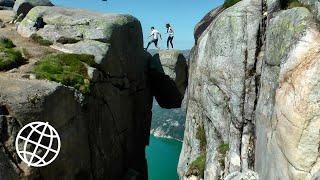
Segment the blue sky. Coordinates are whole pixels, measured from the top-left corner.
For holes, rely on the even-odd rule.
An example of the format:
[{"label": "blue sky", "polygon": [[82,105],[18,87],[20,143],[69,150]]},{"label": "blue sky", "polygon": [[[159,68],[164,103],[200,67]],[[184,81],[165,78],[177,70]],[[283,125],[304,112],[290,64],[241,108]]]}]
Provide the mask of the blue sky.
[{"label": "blue sky", "polygon": [[106,13],[110,12],[115,13],[124,13],[133,15],[140,20],[144,33],[144,38],[145,44],[147,44],[151,26],[155,26],[163,35],[163,39],[160,43],[161,48],[166,48],[166,40],[167,36],[164,34],[166,30],[164,26],[168,22],[172,24],[175,34],[174,44],[176,49],[190,49],[194,43],[193,33],[194,27],[201,19],[204,15],[215,7],[223,3],[223,0],[108,0],[107,2],[100,0],[52,0],[53,4],[61,6],[82,8],[92,10],[98,12],[102,12]]}]

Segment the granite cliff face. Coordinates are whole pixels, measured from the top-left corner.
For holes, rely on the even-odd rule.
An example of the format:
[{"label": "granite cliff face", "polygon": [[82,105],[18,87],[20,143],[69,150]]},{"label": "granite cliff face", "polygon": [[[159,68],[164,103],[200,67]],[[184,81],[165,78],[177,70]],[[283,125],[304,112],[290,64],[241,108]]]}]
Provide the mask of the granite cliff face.
[{"label": "granite cliff face", "polygon": [[197,27],[203,24],[210,24],[204,31],[196,29],[196,37],[199,37],[191,53],[188,93],[186,126],[182,151],[180,157],[178,171],[181,179],[272,179],[315,179],[319,176],[320,166],[319,153],[320,139],[319,135],[320,123],[319,115],[320,110],[319,101],[319,28],[317,18],[317,8],[318,2],[302,1],[299,6],[309,5],[309,8],[301,7],[287,8],[288,1],[276,1],[244,0],[224,10],[216,9],[210,13],[210,18],[204,18]]},{"label": "granite cliff face", "polygon": [[[143,40],[140,22],[135,18],[129,15],[113,14],[99,14],[86,11],[58,7],[38,6],[32,8],[23,20],[15,25],[8,23],[14,21],[9,17],[14,17],[13,11],[4,11],[0,13],[0,18],[5,19],[6,27],[0,30],[1,35],[12,40],[16,47],[7,50],[0,44],[0,171],[1,180],[30,179],[120,179],[129,178],[147,179],[147,166],[145,156],[145,148],[149,142],[153,98],[161,98],[163,108],[180,107],[182,99],[179,90],[173,80],[168,76],[151,68],[153,60],[151,55],[143,50]],[[17,132],[26,124],[35,121],[44,121],[56,128],[60,135],[62,143],[61,151],[57,159],[49,166],[42,168],[35,168],[29,167],[17,157],[14,145]],[[22,51],[24,62],[2,69],[2,63],[8,60],[10,53],[16,53]],[[165,90],[166,94],[157,93],[158,88],[154,87],[155,79],[159,87],[169,83]],[[43,64],[40,74],[36,68]],[[77,72],[73,65],[81,69]],[[59,58],[68,57],[62,62]],[[23,1],[16,1],[17,6]],[[71,64],[63,64],[72,60]],[[61,65],[55,66],[58,61]]]},{"label": "granite cliff face", "polygon": [[[148,64],[148,56],[143,50],[143,42],[140,24],[138,20],[131,16],[125,15],[101,15],[88,12],[56,7],[34,7],[18,27],[18,32],[22,35],[30,28],[30,36],[35,35],[47,41],[47,36],[42,36],[41,32],[51,27],[50,32],[55,34],[51,37],[62,37],[69,40],[75,37],[64,32],[71,32],[80,34],[72,29],[78,26],[69,24],[74,22],[80,24],[84,21],[100,20],[105,22],[105,29],[97,28],[101,33],[105,34],[104,41],[109,43],[101,42],[94,38],[81,35],[77,43],[59,44],[49,38],[54,46],[61,46],[72,47],[80,44],[85,45],[74,50],[70,48],[68,53],[89,54],[95,55],[95,65],[87,68],[90,85],[90,92],[85,94],[76,91],[72,88],[55,83],[41,80],[21,79],[32,73],[32,64],[26,64],[11,72],[2,73],[0,82],[1,86],[0,99],[0,104],[7,109],[8,113],[2,118],[2,138],[1,147],[5,149],[3,156],[11,161],[12,176],[8,179],[26,178],[31,179],[41,177],[47,179],[58,177],[66,179],[76,179],[80,177],[87,179],[103,179],[108,178],[112,179],[125,176],[130,169],[140,172],[140,176],[145,176],[146,166],[144,148],[148,144],[149,130],[151,119],[152,97],[147,78]],[[62,141],[62,148],[59,157],[50,167],[38,169],[28,167],[18,159],[15,153],[12,141],[15,139],[16,131],[26,124],[33,121],[47,121],[59,131]],[[36,20],[42,18],[45,25],[41,27],[35,27]],[[93,27],[89,24],[82,28],[85,35],[86,29]],[[54,17],[60,19],[52,25],[50,23]],[[36,64],[38,56],[28,61]],[[54,28],[63,29],[62,31],[54,30]],[[7,172],[4,168],[0,172]],[[17,46],[23,45],[16,42]]]}]

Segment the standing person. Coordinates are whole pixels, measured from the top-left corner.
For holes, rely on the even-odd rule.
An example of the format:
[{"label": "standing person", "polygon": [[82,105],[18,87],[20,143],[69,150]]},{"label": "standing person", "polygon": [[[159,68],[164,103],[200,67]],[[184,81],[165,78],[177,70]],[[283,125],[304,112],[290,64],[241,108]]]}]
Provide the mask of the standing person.
[{"label": "standing person", "polygon": [[151,33],[149,37],[149,38],[152,37],[152,39],[148,44],[146,48],[146,51],[150,45],[150,44],[154,43],[156,48],[160,49],[158,46],[158,40],[159,36],[162,41],[162,38],[160,32],[153,27],[151,27]]},{"label": "standing person", "polygon": [[172,43],[174,36],[174,32],[170,24],[168,24],[170,23],[166,24],[167,32],[169,35],[167,41],[167,49],[169,49],[169,42],[171,44],[172,50],[173,48],[173,41]]}]

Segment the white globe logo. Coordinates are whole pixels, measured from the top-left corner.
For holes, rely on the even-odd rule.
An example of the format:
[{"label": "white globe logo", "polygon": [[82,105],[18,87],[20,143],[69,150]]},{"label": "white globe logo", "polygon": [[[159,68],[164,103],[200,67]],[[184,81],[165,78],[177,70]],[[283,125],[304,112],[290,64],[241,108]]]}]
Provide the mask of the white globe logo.
[{"label": "white globe logo", "polygon": [[39,122],[33,122],[24,126],[19,132],[17,136],[15,144],[17,153],[20,158],[24,162],[29,166],[36,167],[42,167],[48,165],[54,161],[58,155],[60,150],[61,145],[60,138],[57,132],[49,123]]}]

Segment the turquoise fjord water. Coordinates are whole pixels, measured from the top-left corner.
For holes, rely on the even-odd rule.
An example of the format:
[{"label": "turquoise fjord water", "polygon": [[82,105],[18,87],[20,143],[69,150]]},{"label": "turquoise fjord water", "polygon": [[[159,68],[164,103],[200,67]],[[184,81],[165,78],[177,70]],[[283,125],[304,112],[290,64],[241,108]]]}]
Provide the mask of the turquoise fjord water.
[{"label": "turquoise fjord water", "polygon": [[148,166],[149,176],[149,180],[178,180],[177,170],[177,166],[181,149],[182,147],[182,142],[173,139],[157,138],[151,135],[150,140],[150,144],[146,151],[147,155]]}]

